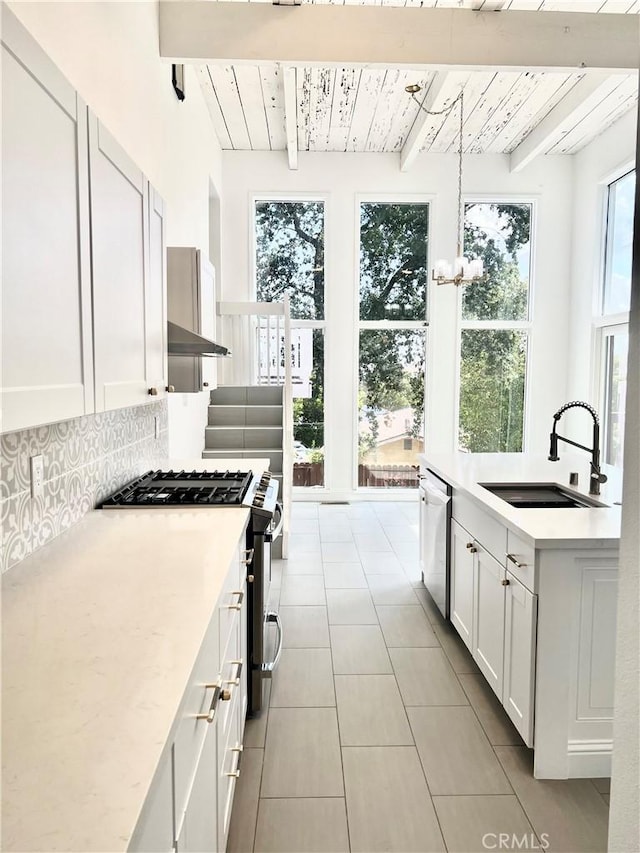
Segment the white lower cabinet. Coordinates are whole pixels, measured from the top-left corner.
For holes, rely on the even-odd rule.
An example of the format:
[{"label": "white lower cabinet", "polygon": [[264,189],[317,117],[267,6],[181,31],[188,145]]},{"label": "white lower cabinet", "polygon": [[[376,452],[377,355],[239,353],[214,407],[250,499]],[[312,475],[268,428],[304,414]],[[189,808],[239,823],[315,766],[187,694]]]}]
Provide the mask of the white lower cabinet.
[{"label": "white lower cabinet", "polygon": [[504,620],[504,671],[502,701],[506,711],[523,739],[528,746],[533,746],[533,719],[535,671],[537,604],[537,597],[522,585],[514,576],[507,572],[506,577],[508,584],[506,588]]},{"label": "white lower cabinet", "polygon": [[468,648],[472,650],[472,635],[474,603],[474,543],[472,538],[466,530],[454,520],[452,520],[451,531],[452,540],[451,545],[451,587],[450,616],[452,622]]},{"label": "white lower cabinet", "polygon": [[218,767],[219,765],[217,808],[218,840],[218,851],[225,851],[229,829],[236,782],[240,774],[240,767],[243,749],[241,731],[243,722],[240,718],[241,699],[239,691],[234,697],[228,726],[226,732],[222,726],[218,725]]},{"label": "white lower cabinet", "polygon": [[476,546],[474,580],[473,657],[488,682],[498,697],[502,700],[503,686],[503,669],[505,638],[505,568],[481,546]]},{"label": "white lower cabinet", "polygon": [[236,781],[239,776],[246,708],[245,678],[247,608],[245,595],[240,595],[246,587],[246,566],[241,562],[239,546],[228,572],[181,702],[170,743],[166,747],[166,757],[159,767],[131,842],[130,851],[174,851],[178,853],[223,853],[226,847]]},{"label": "white lower cabinet", "polygon": [[175,853],[200,853],[218,850],[218,793],[217,726],[209,729],[205,736],[185,810],[181,817],[181,822],[176,834]]},{"label": "white lower cabinet", "polygon": [[[463,527],[454,517],[451,528],[451,621],[470,651],[480,670],[502,704],[527,745],[533,746],[533,729],[537,612],[537,596],[508,570],[515,556],[507,557],[507,530],[490,517],[484,527],[482,511],[474,507],[471,515],[466,504],[461,504],[465,510],[461,515],[472,530]],[[526,553],[527,565],[522,562],[521,546],[515,564],[518,572],[528,571],[527,577],[533,579],[534,557],[532,548]],[[489,541],[494,549],[502,548],[501,553],[489,553],[482,540]]]}]

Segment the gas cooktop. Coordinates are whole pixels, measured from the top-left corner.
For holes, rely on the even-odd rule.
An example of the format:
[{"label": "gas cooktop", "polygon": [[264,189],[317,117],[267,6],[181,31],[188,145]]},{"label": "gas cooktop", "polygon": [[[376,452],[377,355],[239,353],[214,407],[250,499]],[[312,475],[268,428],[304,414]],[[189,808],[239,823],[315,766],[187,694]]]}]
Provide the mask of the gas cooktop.
[{"label": "gas cooktop", "polygon": [[158,471],[147,472],[129,483],[108,498],[101,504],[101,508],[143,507],[154,506],[196,505],[215,506],[241,506],[254,477],[250,472],[212,471]]}]

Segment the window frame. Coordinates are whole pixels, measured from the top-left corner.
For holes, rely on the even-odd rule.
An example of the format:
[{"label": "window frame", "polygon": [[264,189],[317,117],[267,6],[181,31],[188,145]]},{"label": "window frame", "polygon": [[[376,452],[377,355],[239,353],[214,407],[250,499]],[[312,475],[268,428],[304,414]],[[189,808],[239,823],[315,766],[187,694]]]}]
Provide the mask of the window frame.
[{"label": "window frame", "polygon": [[526,453],[529,447],[531,428],[531,408],[530,404],[532,383],[531,368],[534,352],[534,330],[537,234],[538,198],[532,195],[515,195],[507,193],[489,195],[471,194],[463,197],[463,205],[472,204],[498,204],[529,205],[531,209],[529,278],[527,298],[527,320],[463,320],[462,315],[463,304],[461,287],[457,287],[456,372],[455,413],[454,420],[454,452],[463,452],[459,445],[460,421],[461,364],[462,333],[465,329],[480,330],[524,331],[528,338],[525,353],[525,365],[522,444],[521,453]]},{"label": "window frame", "polygon": [[600,212],[601,233],[599,268],[593,292],[592,341],[592,365],[591,376],[592,398],[597,401],[597,410],[601,416],[601,456],[606,465],[606,453],[610,424],[610,401],[608,397],[607,356],[605,341],[608,334],[625,329],[629,333],[629,311],[604,314],[607,267],[607,249],[610,238],[608,232],[609,221],[610,187],[636,170],[636,182],[639,178],[634,163],[627,163],[601,180]]},{"label": "window frame", "polygon": [[[431,338],[429,331],[433,294],[433,288],[431,280],[431,265],[435,195],[427,193],[356,193],[354,201],[354,271],[352,296],[354,308],[353,360],[352,393],[353,406],[352,455],[353,462],[352,475],[352,489],[359,494],[371,496],[407,494],[413,490],[406,488],[377,488],[358,485],[359,410],[358,405],[360,354],[360,331],[381,329],[394,330],[423,331],[425,336],[424,350],[425,354],[423,429],[426,440],[429,370],[431,359]],[[386,319],[373,321],[360,319],[360,258],[361,244],[360,225],[361,205],[366,203],[397,205],[422,205],[427,207],[427,249],[426,253],[427,285],[424,320],[394,320]]]},{"label": "window frame", "polygon": [[[324,375],[325,379],[323,417],[323,427],[325,438],[324,484],[318,490],[331,490],[331,469],[326,457],[327,443],[326,438],[331,404],[326,392],[327,370],[327,353],[330,342],[330,333],[327,321],[331,289],[328,284],[329,277],[327,259],[328,255],[329,235],[328,221],[330,196],[326,193],[290,192],[250,192],[249,242],[250,252],[249,276],[250,294],[252,300],[257,302],[257,272],[256,255],[257,251],[256,228],[256,202],[310,202],[323,204],[323,222],[325,259],[324,278],[324,319],[291,319],[291,328],[305,328],[322,331],[324,336]],[[292,488],[293,495],[307,495],[310,487],[297,486]]]}]

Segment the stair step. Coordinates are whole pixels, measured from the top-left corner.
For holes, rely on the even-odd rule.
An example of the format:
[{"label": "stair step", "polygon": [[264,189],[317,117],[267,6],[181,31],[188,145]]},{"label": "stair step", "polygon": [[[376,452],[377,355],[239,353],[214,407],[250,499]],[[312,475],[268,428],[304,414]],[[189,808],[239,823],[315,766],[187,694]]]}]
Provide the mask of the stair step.
[{"label": "stair step", "polygon": [[283,394],[283,387],[278,385],[270,386],[221,386],[211,391],[210,398],[211,404],[248,405],[273,405],[282,404]]},{"label": "stair step", "polygon": [[226,426],[206,426],[205,431],[205,448],[239,449],[243,448],[250,449],[265,448],[277,446],[281,446],[283,434],[282,427],[269,426],[265,427],[259,426],[232,427]]},{"label": "stair step", "polygon": [[208,406],[208,425],[213,426],[282,426],[283,420],[283,406],[275,404],[259,405],[216,404]]}]

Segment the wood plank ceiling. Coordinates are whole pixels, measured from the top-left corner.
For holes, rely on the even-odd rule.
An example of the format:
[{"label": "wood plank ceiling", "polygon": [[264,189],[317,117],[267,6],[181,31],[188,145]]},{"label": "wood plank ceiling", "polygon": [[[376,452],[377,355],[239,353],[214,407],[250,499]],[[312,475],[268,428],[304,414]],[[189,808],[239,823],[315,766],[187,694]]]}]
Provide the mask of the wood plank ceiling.
[{"label": "wood plank ceiling", "polygon": [[[406,93],[405,86],[416,82],[423,88],[418,97],[422,102],[436,76],[435,72],[359,67],[327,68],[296,66],[288,72],[295,75],[297,146],[299,151],[366,152],[400,152],[421,111],[417,102]],[[464,87],[464,122],[463,149],[470,153],[510,153],[556,108],[561,111],[563,100],[584,75],[575,73],[484,71],[449,71],[432,110],[445,110]],[[284,68],[276,64],[259,66],[243,64],[226,65],[210,64],[196,68],[216,133],[223,149],[248,150],[285,150],[287,146],[285,123]],[[588,109],[565,116],[564,124],[542,153],[574,154],[638,103],[638,74],[616,74],[608,77],[590,100]],[[366,5],[444,7],[640,14],[640,0],[366,0]],[[429,117],[422,151],[444,152],[457,150],[458,109],[447,114]],[[335,0],[310,0],[318,4]]]}]

